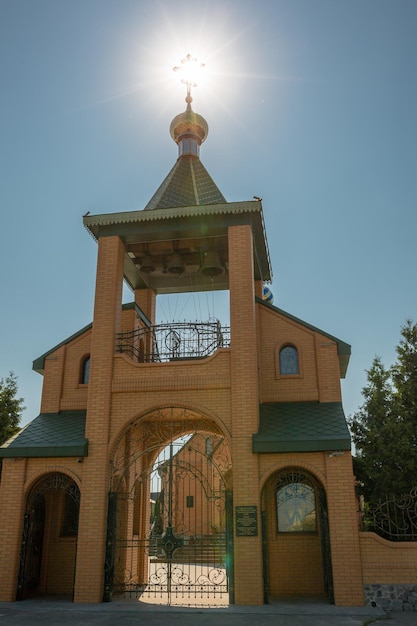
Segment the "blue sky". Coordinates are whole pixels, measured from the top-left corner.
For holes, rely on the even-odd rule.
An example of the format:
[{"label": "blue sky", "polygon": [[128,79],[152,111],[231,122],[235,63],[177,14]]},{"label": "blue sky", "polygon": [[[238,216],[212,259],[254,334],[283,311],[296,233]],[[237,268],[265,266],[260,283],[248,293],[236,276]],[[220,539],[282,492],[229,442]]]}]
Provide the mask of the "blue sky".
[{"label": "blue sky", "polygon": [[343,390],[345,412],[350,415],[361,404],[361,391],[374,356],[379,354],[387,366],[393,362],[401,328],[407,318],[417,321],[416,267],[417,199],[417,2],[413,0],[201,0],[0,0],[0,177],[1,236],[0,255],[1,313],[0,336],[0,378],[14,371],[26,406],[23,424],[39,413],[42,377],[31,370],[33,360],[92,320],[97,247],[82,225],[82,214],[142,209],[175,162],[178,150],[169,135],[170,120],[184,109],[184,90],[170,69],[190,51],[207,63],[206,79],[194,91],[194,108],[209,122],[210,132],[201,152],[202,161],[228,201],[250,200],[255,195],[262,198],[274,276],[272,287],[276,305],[352,345],[352,355]]}]

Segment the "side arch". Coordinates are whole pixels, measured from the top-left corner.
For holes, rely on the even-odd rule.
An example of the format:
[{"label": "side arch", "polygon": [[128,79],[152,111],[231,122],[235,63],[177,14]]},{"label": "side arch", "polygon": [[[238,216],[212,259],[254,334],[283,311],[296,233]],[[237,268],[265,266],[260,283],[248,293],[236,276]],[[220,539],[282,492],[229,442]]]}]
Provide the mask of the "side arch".
[{"label": "side arch", "polygon": [[69,468],[65,466],[59,465],[55,465],[40,469],[36,474],[32,472],[26,481],[24,495],[25,493],[25,501],[26,501],[31,491],[37,483],[38,483],[44,478],[52,474],[62,474],[66,476],[74,482],[77,486],[81,494],[82,481],[81,476]]},{"label": "side arch", "polygon": [[289,467],[296,467],[307,472],[317,479],[318,482],[322,484],[323,488],[326,489],[327,485],[326,477],[323,470],[312,464],[298,459],[295,464],[287,459],[285,460],[281,460],[268,467],[260,476],[260,488],[262,492],[265,485],[271,478],[273,476]]},{"label": "side arch", "polygon": [[326,493],[323,483],[311,472],[297,464],[284,466],[272,473],[264,483],[262,491],[262,503],[265,593],[266,598],[288,596],[327,598],[330,603],[334,602],[332,569]]},{"label": "side arch", "polygon": [[56,471],[43,474],[32,482],[26,494],[26,499],[19,567],[17,597],[20,600],[33,594],[40,595],[72,595],[74,581],[80,498],[80,490],[76,482],[65,473]]}]

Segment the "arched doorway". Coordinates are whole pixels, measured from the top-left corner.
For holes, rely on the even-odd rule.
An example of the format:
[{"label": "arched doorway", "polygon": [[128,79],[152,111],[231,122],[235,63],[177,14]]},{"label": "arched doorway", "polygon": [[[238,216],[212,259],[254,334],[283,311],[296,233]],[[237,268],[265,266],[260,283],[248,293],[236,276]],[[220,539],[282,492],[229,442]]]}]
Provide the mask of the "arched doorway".
[{"label": "arched doorway", "polygon": [[265,599],[284,597],[327,597],[330,603],[334,602],[327,506],[325,491],[321,483],[311,474],[299,468],[286,468],[270,477],[262,492],[264,547]]},{"label": "arched doorway", "polygon": [[32,595],[65,595],[73,593],[80,498],[79,488],[71,478],[62,473],[52,473],[45,476],[34,485],[28,495],[24,519],[18,580],[17,601]]},{"label": "arched doorway", "polygon": [[149,603],[183,606],[223,606],[229,604],[232,578],[231,473],[231,456],[227,441],[213,421],[187,409],[171,408],[156,411],[133,423],[119,443],[113,462],[112,490],[109,495],[104,601],[109,601],[112,596],[134,597]]}]

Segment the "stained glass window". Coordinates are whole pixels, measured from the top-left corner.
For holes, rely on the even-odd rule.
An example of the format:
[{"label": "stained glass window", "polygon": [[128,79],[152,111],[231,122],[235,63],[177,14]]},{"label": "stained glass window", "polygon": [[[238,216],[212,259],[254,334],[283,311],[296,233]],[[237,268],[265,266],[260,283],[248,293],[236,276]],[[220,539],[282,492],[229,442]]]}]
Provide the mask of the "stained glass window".
[{"label": "stained glass window", "polygon": [[288,345],[284,347],[280,350],[279,356],[279,360],[280,374],[282,375],[299,374],[299,367],[298,354],[297,349],[293,346]]},{"label": "stained glass window", "polygon": [[[277,513],[278,523],[278,532],[313,532],[317,531],[316,520],[315,492],[313,487],[303,482],[288,482],[283,485],[281,480],[276,492]],[[290,478],[294,477],[291,474]]]}]

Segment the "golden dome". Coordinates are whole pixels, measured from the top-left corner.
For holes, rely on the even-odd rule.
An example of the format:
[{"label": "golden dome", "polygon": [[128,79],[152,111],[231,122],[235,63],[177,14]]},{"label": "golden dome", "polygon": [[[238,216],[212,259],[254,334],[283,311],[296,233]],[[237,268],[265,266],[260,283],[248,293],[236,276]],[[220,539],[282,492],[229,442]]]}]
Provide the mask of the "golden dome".
[{"label": "golden dome", "polygon": [[182,137],[187,136],[193,136],[197,139],[199,144],[203,143],[207,136],[208,132],[208,125],[206,121],[203,117],[192,110],[190,105],[188,105],[186,111],[176,116],[172,121],[170,127],[170,133],[175,142],[178,144]]}]

